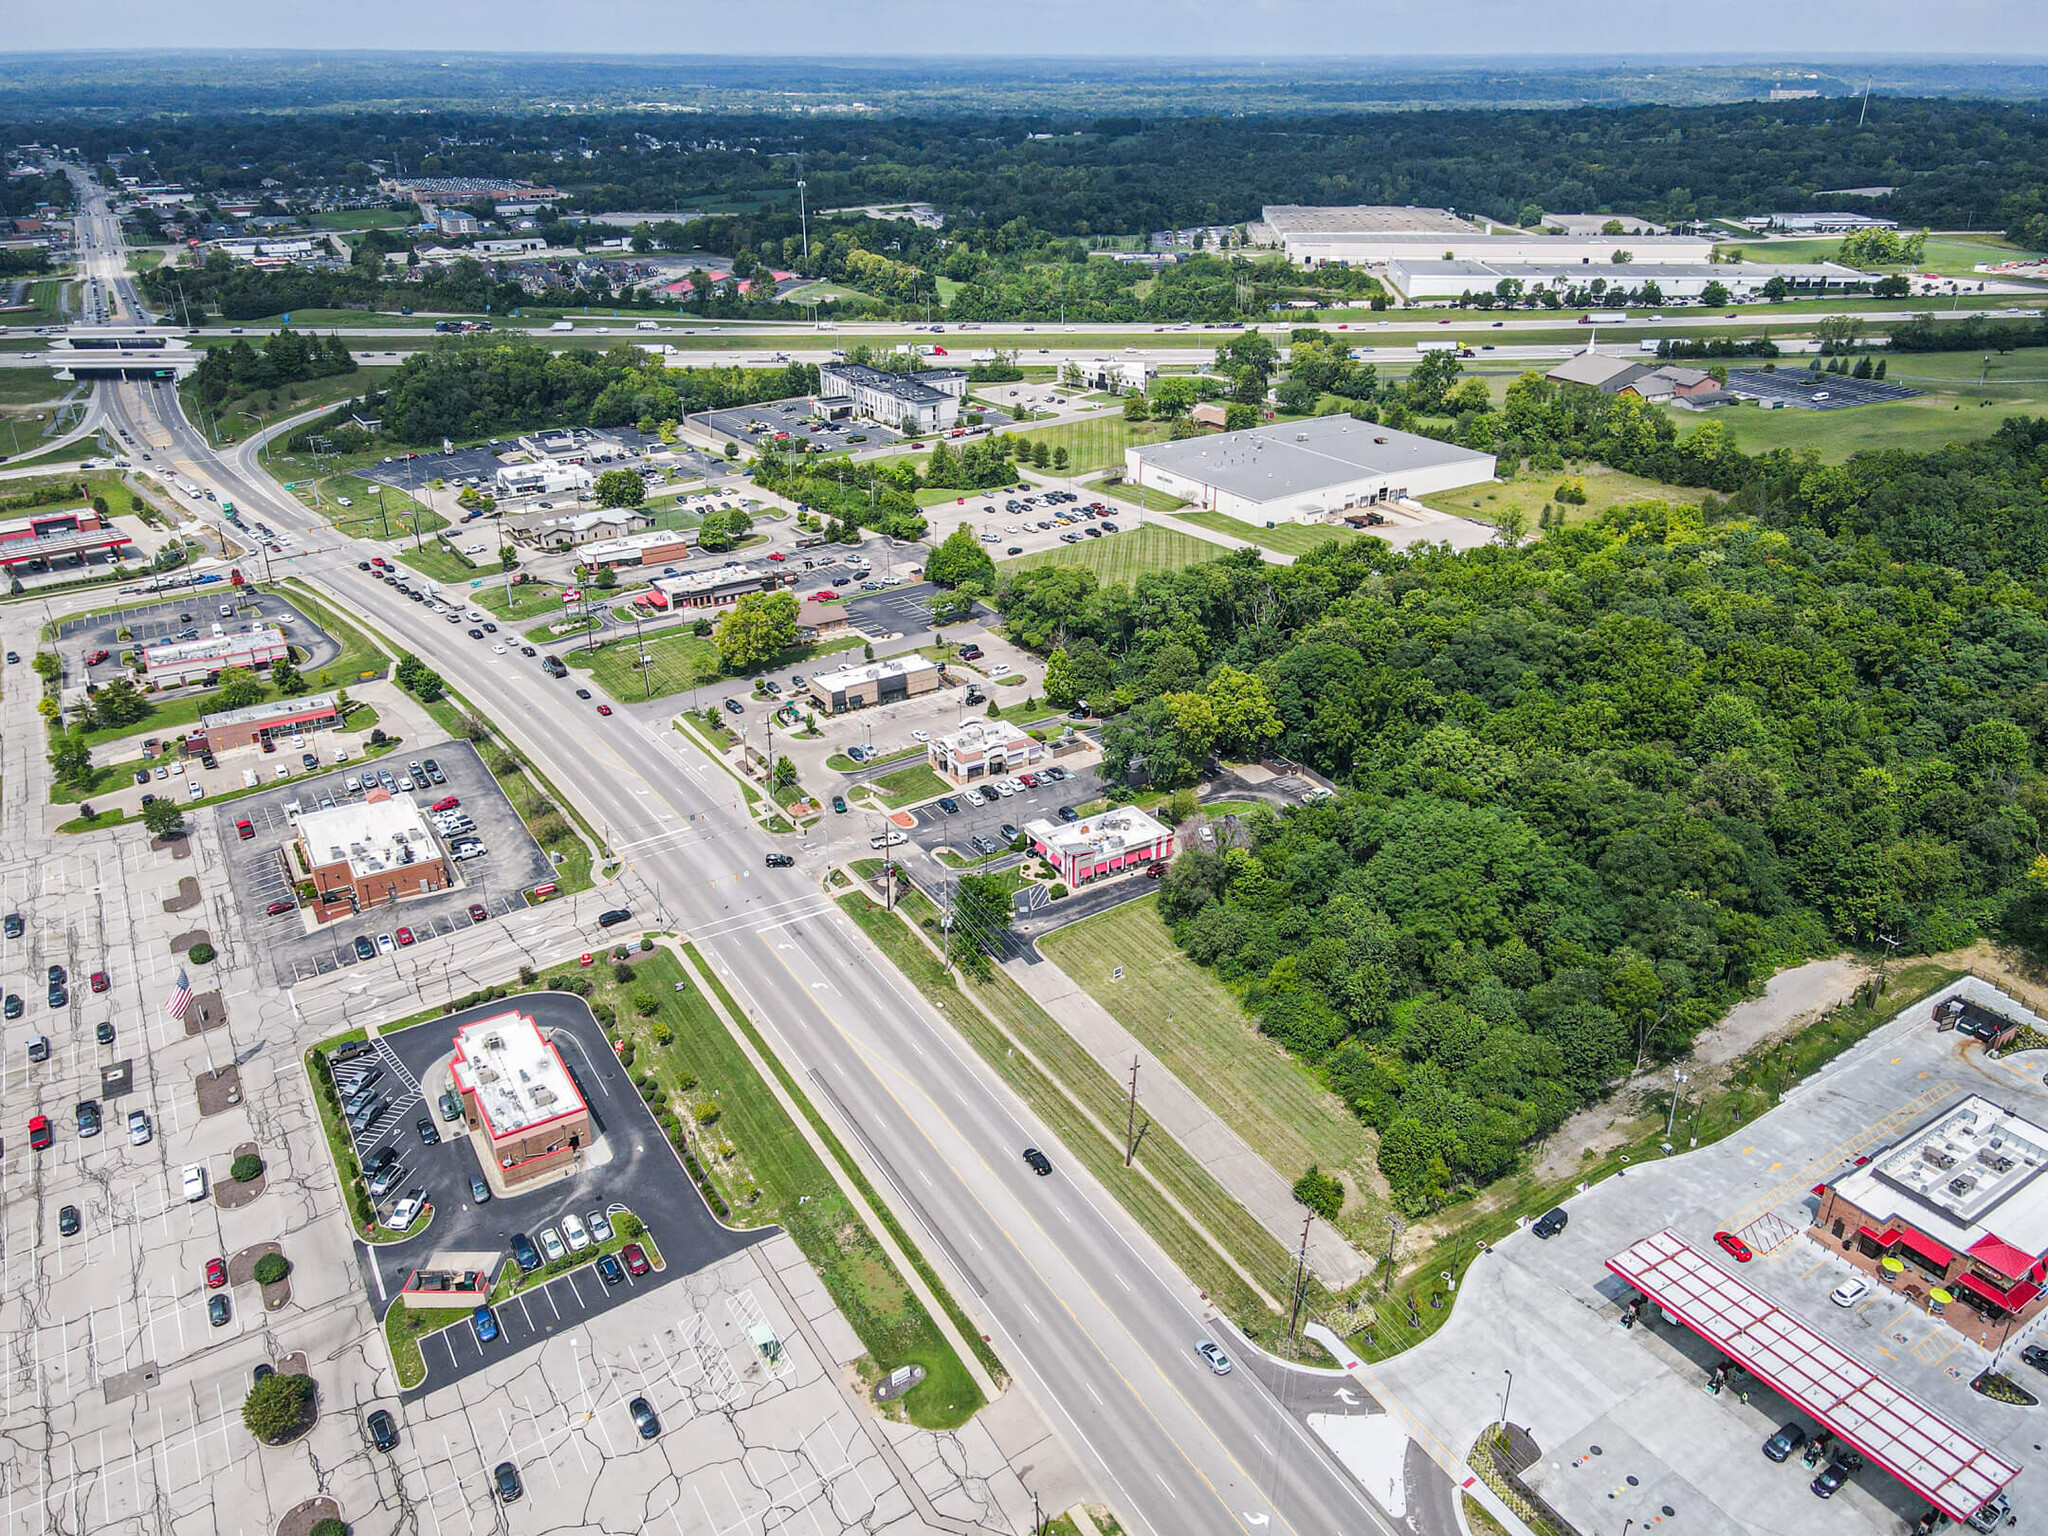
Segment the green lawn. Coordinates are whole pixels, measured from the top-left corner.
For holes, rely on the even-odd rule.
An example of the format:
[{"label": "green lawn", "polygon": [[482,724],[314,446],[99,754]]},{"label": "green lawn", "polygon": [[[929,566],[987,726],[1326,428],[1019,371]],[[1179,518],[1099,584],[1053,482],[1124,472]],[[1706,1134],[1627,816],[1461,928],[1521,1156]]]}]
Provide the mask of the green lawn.
[{"label": "green lawn", "polygon": [[1104,477],[1087,483],[1082,490],[1140,507],[1145,510],[1176,511],[1186,507],[1189,503],[1153,488],[1126,483],[1119,478]]},{"label": "green lawn", "polygon": [[[633,702],[680,693],[718,679],[723,672],[716,644],[685,631],[665,633],[637,645],[632,635],[600,646],[594,651],[581,647],[562,655],[572,667],[590,669],[594,682],[616,701]],[[643,650],[651,658],[643,671],[639,658]]]},{"label": "green lawn", "polygon": [[320,212],[313,215],[310,222],[314,229],[333,231],[358,231],[376,228],[405,228],[417,222],[415,214],[390,208],[378,209],[367,208]]},{"label": "green lawn", "polygon": [[[1146,897],[1041,937],[1038,947],[1095,998],[1279,1172],[1291,1180],[1313,1163],[1341,1175],[1352,1192],[1373,1188],[1377,1180],[1375,1139],[1369,1129],[1303,1066],[1258,1031],[1233,994],[1210,973],[1183,955],[1159,917],[1156,899]],[[1341,1224],[1374,1238],[1358,1224],[1371,1218],[1370,1201],[1348,1201]],[[1120,965],[1122,980],[1110,979]]]},{"label": "green lawn", "polygon": [[1345,526],[1336,526],[1282,523],[1272,528],[1263,527],[1217,512],[1177,513],[1180,519],[1227,535],[1246,540],[1263,548],[1292,555],[1302,555],[1323,544],[1353,540],[1361,536],[1358,531]]},{"label": "green lawn", "polygon": [[[1418,498],[1426,505],[1447,513],[1495,525],[1510,511],[1520,512],[1526,532],[1535,533],[1543,505],[1560,506],[1570,523],[1596,518],[1614,506],[1652,500],[1696,505],[1706,493],[1700,489],[1673,487],[1616,471],[1596,463],[1586,463],[1558,473],[1540,474],[1528,472],[1511,481],[1473,486]],[[1559,503],[1554,499],[1557,488],[1567,480],[1583,485],[1588,499],[1583,505]]]},{"label": "green lawn", "polygon": [[[396,371],[390,367],[362,367],[351,373],[275,387],[232,397],[215,407],[202,406],[189,384],[180,387],[188,418],[200,427],[216,446],[240,440],[279,420],[322,406],[336,404],[376,389]],[[266,451],[265,458],[280,479],[293,479],[314,472],[313,459]],[[210,338],[198,345],[223,346],[244,338]],[[251,334],[252,346],[264,338]]]},{"label": "green lawn", "polygon": [[951,787],[927,763],[917,763],[867,782],[881,795],[884,804],[891,810],[946,794]]},{"label": "green lawn", "polygon": [[1156,422],[1128,422],[1119,414],[1107,414],[1095,419],[1021,431],[1015,434],[1022,442],[1044,441],[1050,450],[1064,446],[1070,454],[1069,471],[1076,473],[1123,467],[1125,448],[1165,441],[1169,435],[1168,425]]},{"label": "green lawn", "polygon": [[[1747,454],[1760,454],[1775,448],[1813,448],[1825,462],[1840,462],[1856,452],[1877,449],[1933,450],[1949,444],[1987,438],[2007,415],[2048,415],[2048,384],[2024,392],[2010,390],[1931,393],[1912,400],[1824,411],[1738,407],[1715,410],[1709,418],[1725,424],[1730,441]],[[1692,427],[1689,419],[1678,423],[1681,436]]]},{"label": "green lawn", "polygon": [[[1929,234],[1922,261],[1908,266],[1878,266],[1870,270],[1934,272],[1946,276],[1979,278],[1974,269],[1977,263],[1997,263],[2033,254],[1991,233]],[[1721,249],[1739,249],[1749,261],[1788,263],[1825,262],[1839,260],[1841,237],[1787,240],[1729,240]]]},{"label": "green lawn", "polygon": [[[295,496],[336,528],[352,537],[367,539],[410,538],[416,533],[432,534],[450,526],[446,519],[400,490],[348,473],[337,473],[318,478],[287,481]],[[344,497],[352,504],[346,508],[339,504]]]},{"label": "green lawn", "polygon": [[0,368],[0,405],[31,405],[55,400],[78,386],[74,382],[56,379],[54,369],[44,368]]},{"label": "green lawn", "polygon": [[482,566],[476,560],[461,554],[443,538],[433,538],[416,548],[404,547],[398,554],[399,561],[437,582],[467,586],[468,582],[497,572],[496,562],[492,561],[489,567]]},{"label": "green lawn", "polygon": [[514,584],[509,599],[502,581],[478,589],[470,596],[475,605],[490,612],[496,617],[522,620],[559,613],[564,607],[560,597],[561,588],[550,584]]},{"label": "green lawn", "polygon": [[[43,466],[58,467],[77,464],[89,458],[105,458],[108,454],[108,449],[101,435],[94,433],[57,448],[39,452],[30,452],[7,461],[9,468],[25,468]],[[125,506],[125,498],[120,505]]]},{"label": "green lawn", "polygon": [[1126,583],[1147,572],[1170,571],[1222,557],[1226,552],[1213,543],[1180,531],[1150,525],[998,562],[999,573],[1046,565],[1083,565],[1093,570],[1103,585]]}]

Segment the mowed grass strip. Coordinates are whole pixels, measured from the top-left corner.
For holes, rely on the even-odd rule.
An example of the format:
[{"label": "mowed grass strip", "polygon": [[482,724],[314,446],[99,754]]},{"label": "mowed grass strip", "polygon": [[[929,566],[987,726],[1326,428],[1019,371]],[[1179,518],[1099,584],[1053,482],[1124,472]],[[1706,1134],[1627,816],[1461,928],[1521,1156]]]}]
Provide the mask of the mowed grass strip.
[{"label": "mowed grass strip", "polygon": [[1144,574],[1177,570],[1225,556],[1228,551],[1211,542],[1179,530],[1149,525],[1001,561],[998,572],[1013,572],[1045,565],[1079,565],[1093,570],[1102,586],[1127,583]]},{"label": "mowed grass strip", "polygon": [[[1377,1144],[1369,1131],[1308,1069],[1259,1031],[1228,989],[1180,951],[1157,911],[1157,898],[1145,897],[1041,937],[1038,947],[1089,993],[1280,1174],[1292,1181],[1312,1164],[1343,1176],[1350,1194],[1340,1224],[1348,1230],[1365,1230],[1375,1218],[1363,1194],[1374,1177]],[[1122,980],[1110,979],[1121,966]]]},{"label": "mowed grass strip", "polygon": [[1122,467],[1127,447],[1148,445],[1166,440],[1171,429],[1165,422],[1128,422],[1119,414],[1105,414],[1099,418],[1019,431],[1012,435],[1027,443],[1046,442],[1049,451],[1063,446],[1069,451],[1069,472],[1076,473]]},{"label": "mowed grass strip", "polygon": [[1267,528],[1218,512],[1193,512],[1177,514],[1180,520],[1247,541],[1265,549],[1296,556],[1304,554],[1324,544],[1350,541],[1362,535],[1350,527],[1285,523]]},{"label": "mowed grass strip", "polygon": [[[718,680],[722,671],[718,648],[711,640],[686,633],[668,633],[638,642],[631,635],[590,650],[581,647],[561,654],[572,668],[588,668],[595,682],[617,701],[630,702],[676,694]],[[643,651],[649,658],[643,671],[640,659]]]}]

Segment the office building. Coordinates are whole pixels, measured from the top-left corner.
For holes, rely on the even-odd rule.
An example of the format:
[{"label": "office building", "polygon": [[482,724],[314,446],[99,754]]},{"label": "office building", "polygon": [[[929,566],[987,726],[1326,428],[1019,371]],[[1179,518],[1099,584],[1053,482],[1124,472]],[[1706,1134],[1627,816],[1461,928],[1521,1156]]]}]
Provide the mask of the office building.
[{"label": "office building", "polygon": [[956,423],[967,386],[965,371],[951,369],[896,373],[857,364],[833,362],[820,365],[817,401],[827,416],[853,414],[915,435],[950,429]]}]

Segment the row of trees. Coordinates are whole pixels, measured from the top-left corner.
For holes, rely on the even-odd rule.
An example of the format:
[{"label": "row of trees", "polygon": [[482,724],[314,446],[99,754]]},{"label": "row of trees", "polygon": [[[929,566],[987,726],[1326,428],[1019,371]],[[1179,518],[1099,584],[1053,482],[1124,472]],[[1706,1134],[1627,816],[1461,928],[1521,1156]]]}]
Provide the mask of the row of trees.
[{"label": "row of trees", "polygon": [[[1179,855],[1164,883],[1161,909],[1187,952],[1234,986],[1263,1028],[1310,1065],[1381,1135],[1380,1165],[1405,1209],[1421,1212],[1510,1169],[1524,1146],[1639,1063],[1685,1049],[1696,1033],[1770,969],[1845,942],[1942,949],[1987,933],[2044,945],[2048,937],[2048,622],[2048,422],[2011,420],[1988,441],[1921,454],[1885,449],[1832,466],[1786,451],[1749,459],[1729,501],[1705,509],[1644,502],[1522,546],[1392,551],[1376,540],[1325,546],[1281,568],[1249,552],[1107,588],[1082,567],[1027,568],[997,594],[1011,637],[1048,655],[1047,696],[1107,710],[1106,767],[1168,786],[1194,781],[1208,755],[1271,752],[1307,763],[1345,787],[1330,804],[1250,817],[1247,845]],[[1529,388],[1517,411],[1571,409]]]},{"label": "row of trees", "polygon": [[200,403],[215,409],[231,398],[308,380],[356,372],[358,364],[339,335],[324,336],[291,330],[288,326],[272,334],[259,348],[242,338],[225,347],[206,348],[187,386]]}]

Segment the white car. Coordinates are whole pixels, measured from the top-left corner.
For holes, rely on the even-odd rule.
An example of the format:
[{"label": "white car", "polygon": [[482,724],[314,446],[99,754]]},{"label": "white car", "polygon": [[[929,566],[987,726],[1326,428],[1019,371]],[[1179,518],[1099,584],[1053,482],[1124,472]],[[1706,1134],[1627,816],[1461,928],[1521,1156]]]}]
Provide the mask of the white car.
[{"label": "white car", "polygon": [[1860,1277],[1852,1277],[1835,1288],[1831,1294],[1830,1299],[1835,1305],[1845,1308],[1853,1307],[1871,1291],[1872,1287],[1870,1280]]},{"label": "white car", "polygon": [[507,653],[507,648],[505,644],[501,643],[493,644],[492,651],[494,655],[503,655]]},{"label": "white car", "polygon": [[353,503],[351,498],[344,496],[340,496],[336,498],[337,505],[344,508],[352,507]]},{"label": "white car", "polygon": [[592,1239],[588,1230],[580,1218],[575,1213],[568,1213],[561,1219],[561,1229],[571,1252],[581,1252],[592,1243]]},{"label": "white car", "polygon": [[424,1193],[416,1192],[403,1198],[384,1220],[385,1228],[395,1231],[402,1231],[410,1227],[418,1217],[425,1202]]},{"label": "white car", "polygon": [[979,788],[971,788],[966,791],[964,798],[970,806],[979,807],[986,803],[986,796],[983,790]]},{"label": "white car", "polygon": [[146,1112],[138,1109],[128,1112],[128,1129],[132,1145],[143,1145],[150,1141],[153,1133],[150,1119]]},{"label": "white car", "polygon": [[1001,797],[1006,798],[1013,797],[1019,793],[1019,787],[1006,780],[998,783],[994,786]]},{"label": "white car", "polygon": [[208,1185],[207,1171],[203,1164],[193,1163],[184,1166],[182,1170],[182,1181],[183,1197],[188,1204],[206,1199]]},{"label": "white car", "polygon": [[538,1235],[538,1239],[548,1261],[556,1261],[566,1257],[566,1250],[562,1239],[552,1227],[543,1227]]},{"label": "white car", "polygon": [[396,946],[392,936],[388,934],[380,934],[376,942],[377,950],[380,955],[390,955],[395,953]]},{"label": "white car", "polygon": [[188,784],[188,798],[196,800],[204,797],[204,789],[197,781]]},{"label": "white car", "polygon": [[931,740],[930,735],[926,730],[919,729],[913,730],[911,734],[914,740],[922,744],[927,744]]},{"label": "white car", "polygon": [[991,675],[999,677],[1007,674],[1012,670],[1009,664],[998,662],[991,666],[990,671]]}]

